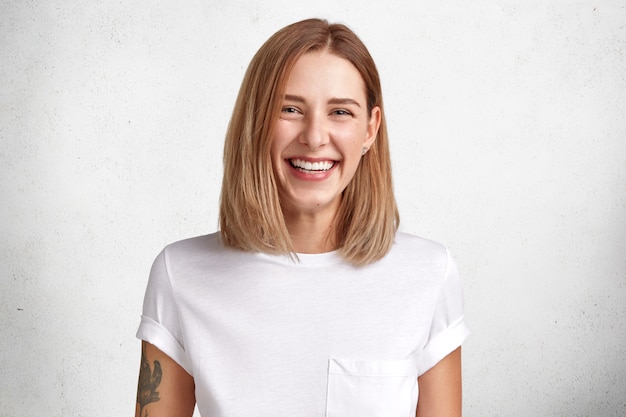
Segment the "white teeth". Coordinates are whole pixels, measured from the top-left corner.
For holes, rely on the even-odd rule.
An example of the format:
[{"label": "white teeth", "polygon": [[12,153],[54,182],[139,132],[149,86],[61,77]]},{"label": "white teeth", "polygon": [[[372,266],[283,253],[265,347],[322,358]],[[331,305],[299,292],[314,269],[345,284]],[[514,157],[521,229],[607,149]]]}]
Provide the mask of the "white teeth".
[{"label": "white teeth", "polygon": [[313,162],[305,161],[297,159],[291,159],[290,161],[293,166],[307,171],[326,171],[332,168],[335,162],[329,161]]}]

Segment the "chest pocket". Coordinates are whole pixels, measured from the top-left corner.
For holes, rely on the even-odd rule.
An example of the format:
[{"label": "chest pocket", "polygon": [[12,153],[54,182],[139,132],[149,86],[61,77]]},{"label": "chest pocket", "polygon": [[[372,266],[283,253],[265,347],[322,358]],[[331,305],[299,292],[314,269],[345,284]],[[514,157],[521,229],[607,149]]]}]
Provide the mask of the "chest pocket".
[{"label": "chest pocket", "polygon": [[329,363],[326,417],[414,417],[416,408],[418,394],[417,377],[417,368],[413,360],[386,360],[366,361],[346,359],[331,358]]}]

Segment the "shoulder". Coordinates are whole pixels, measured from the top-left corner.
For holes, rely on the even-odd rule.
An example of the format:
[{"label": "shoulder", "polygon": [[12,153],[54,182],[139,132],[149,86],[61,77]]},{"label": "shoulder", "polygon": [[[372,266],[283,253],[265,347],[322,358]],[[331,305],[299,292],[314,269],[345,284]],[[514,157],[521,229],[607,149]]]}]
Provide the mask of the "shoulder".
[{"label": "shoulder", "polygon": [[394,242],[390,251],[384,258],[379,261],[377,267],[385,269],[391,273],[404,275],[410,277],[418,277],[422,280],[433,280],[433,286],[443,282],[452,262],[448,249],[442,244],[425,238],[402,232],[398,232],[395,237]]},{"label": "shoulder", "polygon": [[393,246],[390,254],[395,253],[396,256],[405,257],[412,257],[420,259],[429,259],[435,261],[441,261],[446,262],[449,255],[447,248],[442,244],[428,239],[404,232],[398,232],[395,237]]},{"label": "shoulder", "polygon": [[204,256],[217,253],[224,249],[221,240],[219,232],[216,232],[211,234],[193,237],[171,243],[166,246],[163,251],[169,257],[185,257],[201,255]]},{"label": "shoulder", "polygon": [[222,243],[220,232],[216,232],[211,234],[194,237],[174,242],[166,246],[160,254],[171,273],[183,271],[188,273],[194,270],[201,270],[207,267],[217,268],[221,265],[237,262],[241,262],[246,253],[241,251],[226,247]]}]

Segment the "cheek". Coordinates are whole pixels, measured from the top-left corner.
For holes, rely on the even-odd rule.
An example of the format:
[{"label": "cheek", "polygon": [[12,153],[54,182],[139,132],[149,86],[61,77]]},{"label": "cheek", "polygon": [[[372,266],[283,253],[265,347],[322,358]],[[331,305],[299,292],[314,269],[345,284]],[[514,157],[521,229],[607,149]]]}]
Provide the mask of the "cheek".
[{"label": "cheek", "polygon": [[271,141],[271,153],[282,153],[286,149],[290,142],[291,133],[289,127],[284,124],[279,122],[276,127],[274,131],[273,137]]},{"label": "cheek", "polygon": [[347,140],[350,140],[351,143],[361,143],[367,136],[367,125],[363,121],[359,120],[352,123],[347,123],[338,127],[337,132],[338,135]]},{"label": "cheek", "polygon": [[365,134],[359,129],[347,129],[340,132],[338,131],[336,136],[338,144],[340,143],[344,153],[351,154],[349,155],[356,154],[360,155],[361,151],[365,138]]}]

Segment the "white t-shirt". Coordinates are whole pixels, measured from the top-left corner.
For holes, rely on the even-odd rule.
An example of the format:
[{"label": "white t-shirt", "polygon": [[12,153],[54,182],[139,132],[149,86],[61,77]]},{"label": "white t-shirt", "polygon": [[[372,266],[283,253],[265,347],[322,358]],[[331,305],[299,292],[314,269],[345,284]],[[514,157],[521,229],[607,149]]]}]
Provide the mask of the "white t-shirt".
[{"label": "white t-shirt", "polygon": [[144,302],[143,314],[137,337],[153,344],[177,362],[195,378],[197,404],[201,415],[211,417],[292,417],[296,416],[337,417],[403,417],[414,415],[418,396],[417,378],[458,347],[469,333],[463,319],[463,297],[457,269],[446,248],[437,243],[399,232],[391,251],[381,260],[365,267],[356,267],[343,260],[337,252],[318,254],[299,254],[297,262],[288,257],[238,251],[223,246],[219,233],[175,242],[163,250],[153,264]]}]

